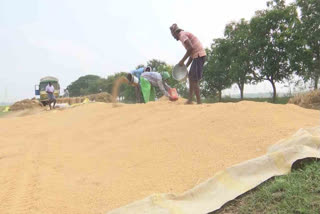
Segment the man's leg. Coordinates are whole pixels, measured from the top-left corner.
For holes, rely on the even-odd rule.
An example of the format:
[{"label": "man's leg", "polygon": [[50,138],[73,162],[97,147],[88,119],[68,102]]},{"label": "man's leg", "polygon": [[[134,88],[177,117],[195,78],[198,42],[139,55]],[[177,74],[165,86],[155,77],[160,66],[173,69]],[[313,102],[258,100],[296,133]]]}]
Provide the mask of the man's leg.
[{"label": "man's leg", "polygon": [[199,85],[199,81],[195,81],[194,84],[194,89],[197,101],[197,104],[201,104],[200,90]]},{"label": "man's leg", "polygon": [[53,104],[53,108],[55,108],[56,103],[56,99],[54,97]]},{"label": "man's leg", "polygon": [[50,110],[52,109],[51,104],[52,102],[49,98],[48,103]]},{"label": "man's leg", "polygon": [[190,78],[189,80],[189,95],[188,99],[187,104],[192,104],[193,93],[194,89],[194,85],[192,80]]}]

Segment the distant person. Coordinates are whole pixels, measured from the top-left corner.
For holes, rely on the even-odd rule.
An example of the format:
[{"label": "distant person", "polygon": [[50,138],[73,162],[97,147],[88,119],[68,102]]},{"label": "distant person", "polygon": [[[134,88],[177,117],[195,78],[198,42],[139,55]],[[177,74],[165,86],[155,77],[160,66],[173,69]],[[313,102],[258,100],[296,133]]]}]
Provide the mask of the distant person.
[{"label": "distant person", "polygon": [[[146,67],[142,67],[132,71],[129,73],[137,77],[139,81],[139,84],[140,82],[140,77],[142,73],[146,72],[150,72],[152,70],[150,66]],[[141,97],[141,92],[140,83],[139,85],[138,83],[136,87],[135,85],[135,91],[136,101],[137,103],[141,103],[142,102]]]},{"label": "distant person", "polygon": [[142,73],[141,76],[142,77],[147,80],[151,85],[151,86],[159,88],[161,92],[162,92],[164,96],[169,97],[171,97],[170,96],[168,92],[171,87],[168,85],[166,81],[170,78],[170,74],[167,72],[160,72],[162,73],[154,72],[144,72],[146,73]]},{"label": "distant person", "polygon": [[50,108],[50,110],[52,109],[51,104],[52,102],[53,104],[53,108],[55,108],[56,103],[56,99],[54,95],[54,87],[50,81],[46,87],[46,91],[48,95],[48,104]]},{"label": "distant person", "polygon": [[69,97],[69,93],[68,89],[65,89],[64,92],[64,97]]},{"label": "distant person", "polygon": [[177,24],[173,24],[170,29],[172,35],[177,41],[180,40],[187,51],[183,57],[178,64],[181,66],[183,66],[187,58],[189,58],[185,67],[189,67],[190,63],[191,65],[188,76],[189,82],[189,95],[188,100],[185,104],[192,104],[193,92],[195,92],[198,104],[201,104],[200,93],[199,82],[202,78],[204,62],[206,57],[206,53],[200,41],[194,35],[179,28]]}]

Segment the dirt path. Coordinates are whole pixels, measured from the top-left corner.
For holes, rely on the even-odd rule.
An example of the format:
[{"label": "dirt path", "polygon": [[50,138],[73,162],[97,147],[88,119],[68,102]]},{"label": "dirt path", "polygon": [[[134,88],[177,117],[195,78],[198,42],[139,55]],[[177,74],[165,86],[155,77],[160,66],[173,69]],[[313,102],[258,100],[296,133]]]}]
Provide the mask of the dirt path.
[{"label": "dirt path", "polygon": [[60,111],[47,111],[24,117],[0,118],[0,213],[104,213],[109,210],[143,198],[153,193],[168,192],[182,192],[207,179],[219,170],[239,162],[259,156],[265,153],[268,146],[296,132],[299,128],[317,126],[319,122],[319,111],[305,109],[292,105],[277,105],[249,102],[187,106],[161,101],[163,102],[134,105],[123,105],[119,108],[113,108],[111,104],[94,103]]}]

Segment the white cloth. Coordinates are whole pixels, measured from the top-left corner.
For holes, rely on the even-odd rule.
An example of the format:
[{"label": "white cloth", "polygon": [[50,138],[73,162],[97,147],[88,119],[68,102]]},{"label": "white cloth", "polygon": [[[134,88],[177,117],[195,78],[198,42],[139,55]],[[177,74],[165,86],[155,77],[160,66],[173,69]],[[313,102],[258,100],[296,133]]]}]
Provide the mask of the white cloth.
[{"label": "white cloth", "polygon": [[49,93],[54,93],[54,87],[52,84],[50,87],[49,83],[46,87],[46,92]]}]

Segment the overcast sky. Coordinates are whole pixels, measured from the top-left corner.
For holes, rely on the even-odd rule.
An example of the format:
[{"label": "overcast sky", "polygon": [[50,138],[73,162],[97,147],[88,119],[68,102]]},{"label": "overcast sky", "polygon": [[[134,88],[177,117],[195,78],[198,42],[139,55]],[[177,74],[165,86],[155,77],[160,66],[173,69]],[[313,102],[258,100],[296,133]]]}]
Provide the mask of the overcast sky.
[{"label": "overcast sky", "polygon": [[[175,65],[182,57],[185,51],[181,44],[172,38],[169,27],[172,23],[176,23],[185,30],[191,32],[197,36],[205,47],[209,46],[214,38],[223,37],[224,26],[231,21],[237,21],[242,18],[249,19],[254,15],[255,11],[266,8],[266,0],[143,0],[51,0],[0,0],[0,101],[10,102],[25,98],[30,98],[34,96],[34,85],[38,83],[41,77],[49,75],[59,78],[61,87],[64,88],[81,76],[88,74],[94,74],[105,77],[116,72],[133,70],[138,64],[144,64],[149,60],[154,58],[159,59]],[[246,93],[272,91],[270,84],[263,84],[258,86],[249,87],[245,88]]]}]

